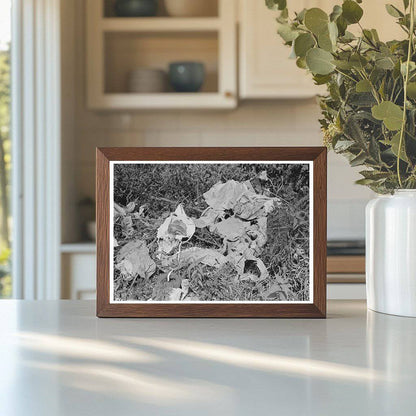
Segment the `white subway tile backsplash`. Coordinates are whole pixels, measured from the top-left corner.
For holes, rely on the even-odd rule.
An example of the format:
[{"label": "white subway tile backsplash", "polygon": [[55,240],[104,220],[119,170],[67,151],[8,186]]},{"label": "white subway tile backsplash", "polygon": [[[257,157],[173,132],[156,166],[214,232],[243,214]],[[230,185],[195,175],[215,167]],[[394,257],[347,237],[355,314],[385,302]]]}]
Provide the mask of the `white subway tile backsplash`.
[{"label": "white subway tile backsplash", "polygon": [[328,202],[328,211],[327,234],[328,240],[341,240],[345,239],[350,240],[361,240],[365,238],[365,208],[368,201],[367,199],[335,200],[331,198]]},{"label": "white subway tile backsplash", "polygon": [[181,131],[181,132],[165,130],[155,131],[152,130],[146,133],[145,145],[148,146],[178,147],[183,147],[187,146],[192,147],[196,147],[201,146],[201,135],[199,131]]},{"label": "white subway tile backsplash", "polygon": [[139,111],[141,112],[132,113],[131,118],[132,122],[131,125],[131,129],[138,130],[143,130],[164,129],[172,131],[180,128],[180,123],[181,113],[178,111]]}]

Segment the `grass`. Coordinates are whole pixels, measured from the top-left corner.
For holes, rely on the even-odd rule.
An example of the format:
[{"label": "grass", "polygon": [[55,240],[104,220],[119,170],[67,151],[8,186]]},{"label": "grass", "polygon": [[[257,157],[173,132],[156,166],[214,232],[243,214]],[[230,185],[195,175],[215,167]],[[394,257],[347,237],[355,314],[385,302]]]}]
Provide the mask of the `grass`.
[{"label": "grass", "polygon": [[[235,269],[228,263],[220,268],[211,267],[200,264],[187,264],[175,270],[172,282],[188,279],[192,292],[197,295],[199,300],[245,301],[280,300],[299,301],[308,300],[309,296],[309,171],[307,165],[222,164],[140,165],[115,165],[114,178],[115,202],[124,206],[133,200],[138,206],[145,206],[145,215],[133,221],[134,233],[127,235],[120,221],[115,223],[114,235],[120,246],[136,238],[146,241],[151,256],[157,264],[157,272],[149,279],[125,280],[116,269],[114,273],[115,291],[117,300],[149,300],[154,294],[154,287],[159,278],[162,282],[169,271],[164,269],[156,257],[157,244],[156,233],[158,228],[169,214],[182,202],[188,216],[199,217],[207,206],[202,194],[207,191],[218,181],[224,182],[230,179],[241,181],[253,179],[259,172],[266,170],[270,181],[267,186],[271,195],[280,199],[281,203],[267,217],[267,242],[259,256],[266,266],[270,275],[268,279],[262,281],[240,280]],[[183,244],[182,249],[193,247],[202,247],[218,249],[222,246],[222,239],[203,228],[196,231],[188,243]]]}]

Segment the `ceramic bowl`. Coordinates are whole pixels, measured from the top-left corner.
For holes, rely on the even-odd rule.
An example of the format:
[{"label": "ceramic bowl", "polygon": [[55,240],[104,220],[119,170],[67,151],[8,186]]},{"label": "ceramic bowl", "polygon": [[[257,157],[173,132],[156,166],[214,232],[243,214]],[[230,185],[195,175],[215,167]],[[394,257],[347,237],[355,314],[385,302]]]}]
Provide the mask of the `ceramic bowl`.
[{"label": "ceramic bowl", "polygon": [[172,87],[176,92],[196,92],[200,90],[204,82],[205,78],[205,68],[203,63],[197,62],[187,62],[174,62],[169,65],[169,80]]},{"label": "ceramic bowl", "polygon": [[116,16],[123,17],[148,17],[157,15],[158,4],[158,0],[117,0],[115,4],[115,12]]},{"label": "ceramic bowl", "polygon": [[140,68],[130,72],[128,79],[128,91],[135,93],[159,93],[167,91],[167,79],[166,72],[162,70],[158,69],[144,68]]}]

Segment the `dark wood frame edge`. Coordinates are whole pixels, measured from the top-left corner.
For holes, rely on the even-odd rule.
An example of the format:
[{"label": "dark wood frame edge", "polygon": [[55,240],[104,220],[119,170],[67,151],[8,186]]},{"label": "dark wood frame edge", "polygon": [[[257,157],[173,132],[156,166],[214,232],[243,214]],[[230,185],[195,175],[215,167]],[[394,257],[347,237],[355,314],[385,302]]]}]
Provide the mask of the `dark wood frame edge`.
[{"label": "dark wood frame edge", "polygon": [[[203,317],[222,318],[326,318],[326,224],[327,220],[326,187],[327,175],[326,171],[327,151],[325,147],[282,147],[190,148],[96,148],[96,207],[97,229],[97,294],[96,311],[97,317],[132,317],[199,318]],[[255,161],[268,160],[290,161],[295,160],[313,161],[313,203],[314,221],[313,225],[314,235],[314,303],[282,304],[261,303],[246,304],[242,303],[214,304],[178,304],[109,304],[109,266],[109,262],[110,188],[110,162],[118,160],[153,160],[157,161],[184,160],[251,160]]]}]

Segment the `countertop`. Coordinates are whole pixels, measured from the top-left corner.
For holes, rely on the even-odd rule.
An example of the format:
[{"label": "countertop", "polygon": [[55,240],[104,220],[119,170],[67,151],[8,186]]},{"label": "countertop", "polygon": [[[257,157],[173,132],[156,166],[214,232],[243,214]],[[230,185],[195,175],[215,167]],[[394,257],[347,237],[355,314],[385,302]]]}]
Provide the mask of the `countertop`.
[{"label": "countertop", "polygon": [[0,415],[4,416],[131,415],[225,416],[264,415],[355,415],[416,415],[416,319],[396,317],[368,311],[363,301],[329,301],[327,320],[206,319],[96,319],[95,303],[88,301],[0,301]]}]

